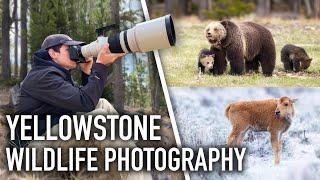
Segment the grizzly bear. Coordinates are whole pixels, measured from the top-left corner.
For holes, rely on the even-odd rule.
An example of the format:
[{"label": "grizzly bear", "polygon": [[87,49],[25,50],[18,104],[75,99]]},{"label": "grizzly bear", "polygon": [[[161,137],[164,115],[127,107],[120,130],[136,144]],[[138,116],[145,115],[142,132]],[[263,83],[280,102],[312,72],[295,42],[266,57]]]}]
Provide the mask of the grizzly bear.
[{"label": "grizzly bear", "polygon": [[206,72],[210,72],[210,74],[213,70],[214,59],[215,55],[208,49],[201,49],[199,53],[197,58],[198,68],[199,70],[202,74]]},{"label": "grizzly bear", "polygon": [[205,30],[205,35],[208,41],[211,45],[211,47],[225,51],[226,57],[230,63],[231,69],[231,74],[236,75],[243,74],[244,70],[247,72],[254,71],[259,72],[259,66],[261,65],[263,74],[267,76],[271,76],[275,67],[275,61],[276,57],[275,44],[271,32],[264,27],[255,23],[251,22],[235,23],[228,20],[223,20],[225,21],[213,22],[208,25]]},{"label": "grizzly bear", "polygon": [[198,68],[201,74],[205,73],[206,72],[212,73],[214,75],[219,75],[224,73],[226,69],[227,65],[227,61],[226,61],[224,52],[217,49],[211,48],[210,50],[208,49],[201,49],[201,51],[199,53],[197,61],[198,65]]},{"label": "grizzly bear", "polygon": [[293,71],[298,72],[302,69],[303,70],[307,69],[310,65],[312,60],[313,59],[309,57],[304,49],[300,47],[290,44],[288,44],[284,46],[281,51],[281,60],[284,66],[284,69],[287,71]]}]

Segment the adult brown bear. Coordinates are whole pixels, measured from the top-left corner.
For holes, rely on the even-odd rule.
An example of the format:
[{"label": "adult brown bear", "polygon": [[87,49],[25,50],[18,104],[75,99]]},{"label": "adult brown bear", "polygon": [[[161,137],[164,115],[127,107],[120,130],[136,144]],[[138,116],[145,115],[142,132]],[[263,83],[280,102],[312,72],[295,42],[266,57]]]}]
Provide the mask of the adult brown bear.
[{"label": "adult brown bear", "polygon": [[206,27],[205,32],[206,37],[212,47],[222,50],[226,52],[226,57],[230,62],[231,70],[231,74],[240,75],[246,70],[246,72],[256,71],[257,73],[259,70],[259,66],[261,65],[263,74],[267,76],[271,76],[275,67],[275,61],[276,57],[275,44],[271,32],[264,27],[255,23],[249,22],[237,23],[237,24],[228,20],[223,20],[225,21],[213,22]]}]

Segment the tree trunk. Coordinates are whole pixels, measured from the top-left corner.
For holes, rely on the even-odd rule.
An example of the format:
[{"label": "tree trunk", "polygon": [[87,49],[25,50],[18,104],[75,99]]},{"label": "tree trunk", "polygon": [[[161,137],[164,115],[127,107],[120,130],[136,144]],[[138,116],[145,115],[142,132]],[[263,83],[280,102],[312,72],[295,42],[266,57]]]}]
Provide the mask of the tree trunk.
[{"label": "tree trunk", "polygon": [[176,16],[184,15],[188,14],[188,0],[165,0],[165,12],[167,13],[174,14]]},{"label": "tree trunk", "polygon": [[187,15],[188,13],[188,0],[180,0],[178,1],[180,5],[180,7],[179,5],[181,12],[182,15]]},{"label": "tree trunk", "polygon": [[312,11],[311,4],[310,0],[304,0],[305,5],[307,13],[307,17],[311,17],[312,15]]},{"label": "tree trunk", "polygon": [[314,12],[315,18],[319,19],[320,17],[320,0],[314,0]]},{"label": "tree trunk", "polygon": [[146,4],[148,9],[149,15],[151,18],[153,11],[152,12],[153,9],[152,4],[153,6],[152,0],[146,0]]},{"label": "tree trunk", "polygon": [[9,4],[9,0],[2,0],[2,49],[1,47],[2,53],[2,78],[6,79],[11,78],[11,74],[10,57],[10,34],[9,34],[11,22]]},{"label": "tree trunk", "polygon": [[157,68],[156,62],[154,56],[154,54],[150,52],[149,54],[148,52],[149,60],[149,73],[151,94],[151,98],[152,112],[156,113],[159,111],[160,107],[160,96],[162,91],[161,90],[161,85],[159,75]]},{"label": "tree trunk", "polygon": [[[122,66],[122,62],[120,59],[113,63],[113,72],[114,78],[113,87],[114,105],[116,109],[122,110],[124,109],[125,97],[125,87],[123,75]],[[119,27],[120,23],[119,9],[120,10],[119,4],[119,0],[113,0],[109,2],[111,3],[111,5],[112,13],[110,13],[114,15],[114,20],[118,27],[115,31],[115,32],[119,32],[120,31]]]},{"label": "tree trunk", "polygon": [[208,0],[198,0],[200,1],[199,4],[199,11],[198,11],[200,19],[204,19],[205,18],[204,15],[204,11],[208,10],[209,6],[208,8],[209,5]]},{"label": "tree trunk", "polygon": [[14,0],[14,21],[15,33],[14,48],[15,46],[14,50],[15,48],[14,55],[15,59],[14,66],[14,76],[17,77],[18,77],[18,38],[19,34],[18,25],[18,21],[17,4],[17,0]]},{"label": "tree trunk", "polygon": [[168,0],[166,0],[164,1],[165,5],[165,13],[171,13],[172,11],[172,1]]},{"label": "tree trunk", "polygon": [[20,79],[23,80],[27,74],[27,67],[28,61],[27,57],[28,53],[27,40],[27,15],[28,1],[26,0],[22,0],[21,3],[21,14],[20,12],[21,20],[21,38],[20,47],[21,51],[20,56],[20,63],[21,61],[20,68]]},{"label": "tree trunk", "polygon": [[212,1],[214,0],[208,0],[208,10],[211,11],[213,7],[213,2]]},{"label": "tree trunk", "polygon": [[300,14],[299,13],[301,2],[300,0],[292,0],[293,2],[292,1],[293,7],[293,12],[296,16]]},{"label": "tree trunk", "polygon": [[266,16],[270,14],[271,8],[271,0],[258,0],[257,9],[257,14],[260,16]]}]

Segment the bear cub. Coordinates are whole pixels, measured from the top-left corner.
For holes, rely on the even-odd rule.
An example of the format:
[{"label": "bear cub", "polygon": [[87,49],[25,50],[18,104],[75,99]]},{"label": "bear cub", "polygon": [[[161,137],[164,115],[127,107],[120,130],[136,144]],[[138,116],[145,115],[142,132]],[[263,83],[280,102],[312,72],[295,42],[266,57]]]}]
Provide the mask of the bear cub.
[{"label": "bear cub", "polygon": [[225,53],[222,51],[217,49],[211,48],[210,50],[208,49],[201,49],[198,56],[198,65],[199,73],[204,74],[205,72],[209,72],[210,74],[217,75],[223,74],[225,71],[227,66],[227,62],[225,57]]},{"label": "bear cub", "polygon": [[281,51],[281,60],[284,66],[284,68],[286,71],[290,71],[299,72],[300,70],[304,70],[308,68],[310,66],[312,59],[307,55],[306,51],[302,48],[291,44],[288,44],[284,46]]},{"label": "bear cub", "polygon": [[208,72],[212,73],[213,71],[214,59],[215,55],[208,49],[201,49],[200,53],[199,51],[198,60],[198,67],[199,71],[203,74],[203,73]]}]

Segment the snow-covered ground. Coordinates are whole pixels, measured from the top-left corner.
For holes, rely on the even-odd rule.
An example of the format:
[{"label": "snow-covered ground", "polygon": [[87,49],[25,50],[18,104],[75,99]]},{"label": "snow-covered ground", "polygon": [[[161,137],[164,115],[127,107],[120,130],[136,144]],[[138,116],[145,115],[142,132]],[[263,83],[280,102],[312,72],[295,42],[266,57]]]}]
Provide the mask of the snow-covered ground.
[{"label": "snow-covered ground", "polygon": [[[320,88],[169,88],[182,145],[195,148],[203,146],[209,146],[224,145],[232,126],[224,115],[224,111],[227,104],[240,100],[277,98],[281,96],[287,96],[299,99],[295,106],[296,113],[291,126],[287,132],[283,134],[282,138],[283,142],[280,165],[274,165],[269,133],[265,132],[248,132],[242,145],[248,148],[243,172],[235,173],[223,173],[220,177],[217,172],[203,173],[191,173],[191,179],[257,179],[261,180],[266,179],[281,179],[299,180],[320,179]],[[248,138],[248,134],[252,134],[251,138]]]}]

